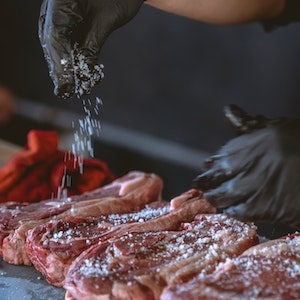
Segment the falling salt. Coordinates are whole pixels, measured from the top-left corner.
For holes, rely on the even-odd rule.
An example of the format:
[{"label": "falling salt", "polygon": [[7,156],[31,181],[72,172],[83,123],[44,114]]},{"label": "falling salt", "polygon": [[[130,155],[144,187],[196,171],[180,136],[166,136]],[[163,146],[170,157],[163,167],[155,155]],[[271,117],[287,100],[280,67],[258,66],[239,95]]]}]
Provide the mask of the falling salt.
[{"label": "falling salt", "polygon": [[75,214],[76,209],[75,208],[72,204],[70,211],[71,214]]},{"label": "falling salt", "polygon": [[62,58],[64,59],[61,59],[61,65],[65,66],[66,64],[67,66],[68,60],[66,58]]},{"label": "falling salt", "polygon": [[88,98],[87,100],[83,99],[82,100],[83,111],[85,115],[76,122],[72,121],[72,126],[74,129],[74,142],[72,145],[72,153],[76,156],[85,156],[87,153],[90,157],[94,157],[94,152],[93,145],[92,141],[94,136],[99,136],[101,131],[101,122],[95,117],[98,117],[100,110],[100,105],[103,105],[103,101],[100,98],[96,97],[96,101],[92,101]]},{"label": "falling salt", "polygon": [[[67,68],[72,64],[74,72],[75,94],[79,100],[81,99],[83,108],[84,116],[76,121],[72,121],[71,125],[74,130],[74,141],[71,146],[69,154],[69,160],[72,152],[74,156],[74,170],[78,165],[80,174],[82,174],[84,170],[84,161],[83,157],[87,156],[94,157],[94,152],[92,140],[94,136],[99,136],[101,131],[101,125],[98,119],[100,111],[100,108],[103,104],[102,98],[96,97],[95,100],[81,98],[81,97],[85,94],[89,94],[92,88],[104,78],[103,64],[93,66],[92,68],[88,63],[88,59],[80,49],[76,43],[71,54],[71,61],[64,58],[61,61],[61,65]],[[64,175],[60,186],[57,191],[58,199],[67,195],[67,188],[71,186],[72,183],[71,176],[67,175],[64,169]]]},{"label": "falling salt", "polygon": [[72,181],[72,177],[69,175],[67,175],[67,184],[66,182],[67,187],[71,187]]}]

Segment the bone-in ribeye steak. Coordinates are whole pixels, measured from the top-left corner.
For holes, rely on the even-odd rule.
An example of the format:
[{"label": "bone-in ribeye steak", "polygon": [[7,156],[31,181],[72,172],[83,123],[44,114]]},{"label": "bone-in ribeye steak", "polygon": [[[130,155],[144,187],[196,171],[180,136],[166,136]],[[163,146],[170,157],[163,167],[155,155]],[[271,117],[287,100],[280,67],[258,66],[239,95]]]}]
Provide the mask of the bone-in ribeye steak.
[{"label": "bone-in ribeye steak", "polygon": [[13,264],[23,264],[30,265],[31,263],[26,251],[25,246],[28,231],[39,225],[54,219],[58,220],[68,216],[92,217],[114,213],[126,213],[141,209],[148,203],[161,200],[161,194],[163,186],[162,180],[156,174],[148,174],[141,172],[133,171],[105,186],[91,192],[65,199],[48,200],[38,203],[26,205],[16,205],[12,203],[4,204],[0,206],[0,254],[6,262]]},{"label": "bone-in ribeye steak", "polygon": [[254,246],[247,250],[240,256],[227,261],[219,266],[215,272],[205,277],[198,276],[197,278],[185,284],[175,286],[167,288],[163,293],[161,300],[226,300],[275,299],[285,300],[300,299],[300,233],[296,233],[285,237],[270,241]]},{"label": "bone-in ribeye steak", "polygon": [[107,240],[132,232],[162,231],[165,230],[176,230],[182,222],[188,222],[193,220],[196,214],[203,213],[215,213],[216,209],[207,202],[197,190],[191,190],[173,199],[169,203],[165,202],[154,202],[148,205],[143,209],[135,212],[124,214],[110,214],[110,215],[91,218],[77,218],[71,217],[56,221],[49,222],[36,227],[28,233],[26,245],[27,253],[35,268],[42,273],[47,280],[52,284],[58,286],[63,286],[65,276],[72,261],[81,253],[92,245],[98,243],[102,243]]},{"label": "bone-in ribeye steak", "polygon": [[241,253],[246,249],[258,242],[256,227],[251,224],[247,224],[221,214],[213,214],[209,215],[198,215],[191,223],[185,223],[177,230],[167,230],[143,232],[132,232],[120,236],[92,246],[81,254],[71,265],[63,287],[67,290],[66,299],[79,299],[83,300],[100,299],[127,299],[144,300],[159,299],[164,286],[185,282],[201,273],[203,276],[212,272],[218,263]]}]

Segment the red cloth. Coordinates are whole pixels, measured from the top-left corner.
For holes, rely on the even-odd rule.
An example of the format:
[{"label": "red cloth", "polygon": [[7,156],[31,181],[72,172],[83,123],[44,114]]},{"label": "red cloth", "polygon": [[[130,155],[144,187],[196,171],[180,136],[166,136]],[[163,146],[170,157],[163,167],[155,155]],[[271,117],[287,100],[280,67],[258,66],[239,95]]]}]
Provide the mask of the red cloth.
[{"label": "red cloth", "polygon": [[14,201],[17,202],[34,202],[57,197],[59,189],[66,189],[68,196],[78,194],[95,189],[111,182],[115,177],[108,167],[103,161],[95,159],[78,157],[67,151],[58,150],[58,137],[56,131],[41,131],[33,130],[28,133],[26,149],[16,154],[4,167],[0,168],[0,202]]}]

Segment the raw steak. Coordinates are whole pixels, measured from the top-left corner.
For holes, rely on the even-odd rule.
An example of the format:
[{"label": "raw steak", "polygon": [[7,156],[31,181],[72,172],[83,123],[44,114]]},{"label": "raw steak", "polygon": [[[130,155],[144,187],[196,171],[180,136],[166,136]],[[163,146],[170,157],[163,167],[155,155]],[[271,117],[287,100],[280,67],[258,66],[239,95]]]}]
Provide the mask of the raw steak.
[{"label": "raw steak", "polygon": [[35,228],[28,233],[26,245],[28,255],[36,269],[42,273],[49,283],[58,286],[63,286],[65,276],[72,261],[82,252],[94,244],[103,242],[111,238],[132,232],[160,231],[165,230],[176,230],[182,222],[192,221],[197,213],[215,213],[216,209],[207,202],[197,190],[191,190],[175,198],[169,202],[155,202],[148,205],[143,209],[135,212],[124,214],[112,214],[95,218],[67,218],[62,220],[49,222]]},{"label": "raw steak", "polygon": [[25,250],[25,244],[28,231],[39,225],[52,220],[58,220],[68,216],[75,216],[85,217],[105,215],[113,213],[125,213],[137,210],[142,208],[148,203],[160,200],[163,184],[161,179],[156,174],[149,174],[137,172],[131,172],[107,185],[94,191],[85,193],[82,195],[60,200],[49,200],[38,203],[20,206],[12,205],[10,202],[7,206],[2,205],[0,209],[0,253],[5,261],[12,264],[23,264],[30,265],[31,263]]},{"label": "raw steak", "polygon": [[241,255],[226,262],[218,267],[215,272],[205,277],[198,276],[198,278],[183,285],[179,285],[165,290],[162,299],[165,300],[195,300],[199,299],[220,300],[232,300],[243,299],[247,300],[254,299],[280,299],[284,300],[293,299],[300,299],[300,233],[278,239],[269,241],[250,248]]},{"label": "raw steak", "polygon": [[176,231],[167,231],[133,232],[91,247],[80,255],[72,264],[67,275],[64,287],[67,291],[65,299],[79,299],[83,300],[102,299],[127,299],[144,300],[159,299],[164,286],[186,282],[197,274],[210,274],[219,262],[240,254],[246,249],[258,242],[255,225],[241,222],[221,214],[213,214],[211,215],[198,215],[192,223],[185,223]]}]

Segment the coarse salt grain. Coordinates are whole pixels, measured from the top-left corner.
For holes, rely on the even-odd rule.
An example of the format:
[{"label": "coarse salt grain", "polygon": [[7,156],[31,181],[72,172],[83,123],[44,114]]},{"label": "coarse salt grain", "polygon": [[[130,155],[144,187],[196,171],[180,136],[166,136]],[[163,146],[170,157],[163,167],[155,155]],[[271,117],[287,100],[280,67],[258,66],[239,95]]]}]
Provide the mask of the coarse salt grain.
[{"label": "coarse salt grain", "polygon": [[92,70],[88,64],[88,60],[87,58],[78,47],[78,44],[75,44],[73,50],[71,54],[72,59],[72,63],[74,70],[75,93],[79,98],[84,94],[88,94],[94,86],[104,78],[104,74],[103,70],[104,68],[103,64],[93,66]]}]

